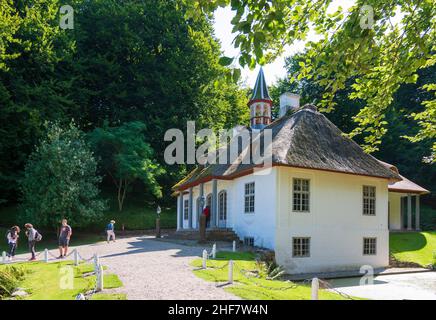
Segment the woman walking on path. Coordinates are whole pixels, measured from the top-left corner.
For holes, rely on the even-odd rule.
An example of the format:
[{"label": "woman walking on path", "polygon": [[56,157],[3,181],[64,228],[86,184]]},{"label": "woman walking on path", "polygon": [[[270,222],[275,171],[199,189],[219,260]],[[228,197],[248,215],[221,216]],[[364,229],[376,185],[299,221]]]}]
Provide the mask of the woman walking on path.
[{"label": "woman walking on path", "polygon": [[59,235],[59,246],[60,256],[56,259],[61,259],[66,257],[68,250],[69,243],[72,233],[72,228],[66,223],[69,222],[65,219],[63,219]]},{"label": "woman walking on path", "polygon": [[21,229],[17,226],[13,226],[10,230],[7,235],[9,249],[8,254],[9,261],[12,261],[13,257],[14,259],[16,249],[17,247],[20,230]]},{"label": "woman walking on path", "polygon": [[113,220],[111,220],[109,224],[108,224],[106,228],[107,237],[107,241],[109,244],[111,237],[114,242],[115,242],[115,236],[114,227],[115,221]]},{"label": "woman walking on path", "polygon": [[25,224],[26,231],[26,235],[28,238],[28,242],[29,250],[31,254],[31,259],[30,257],[29,261],[33,261],[36,260],[36,254],[35,247],[37,240],[37,233],[36,229],[34,229],[32,224],[28,223]]}]

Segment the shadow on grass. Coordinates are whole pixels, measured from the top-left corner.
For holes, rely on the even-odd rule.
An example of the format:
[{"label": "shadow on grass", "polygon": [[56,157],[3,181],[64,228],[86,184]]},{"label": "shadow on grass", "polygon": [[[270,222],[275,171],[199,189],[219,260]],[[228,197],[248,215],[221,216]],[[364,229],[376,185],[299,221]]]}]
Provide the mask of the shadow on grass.
[{"label": "shadow on grass", "polygon": [[419,250],[423,248],[427,245],[427,240],[423,234],[416,232],[400,232],[396,233],[390,233],[390,249],[392,253],[399,253],[409,251],[415,251]]}]

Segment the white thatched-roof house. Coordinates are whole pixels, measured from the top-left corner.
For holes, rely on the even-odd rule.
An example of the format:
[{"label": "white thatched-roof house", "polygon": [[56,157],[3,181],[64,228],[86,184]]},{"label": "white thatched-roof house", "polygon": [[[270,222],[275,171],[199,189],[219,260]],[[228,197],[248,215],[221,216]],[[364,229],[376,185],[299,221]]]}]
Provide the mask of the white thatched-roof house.
[{"label": "white thatched-roof house", "polygon": [[[174,190],[178,195],[178,231],[182,233],[197,229],[202,207],[202,198],[211,209],[210,230],[230,230],[247,244],[275,250],[277,262],[285,267],[288,273],[320,272],[358,269],[363,265],[381,267],[389,264],[389,229],[419,229],[419,195],[429,192],[400,175],[394,166],[382,162],[367,154],[353,141],[343,135],[341,131],[312,105],[300,107],[298,95],[286,94],[281,97],[280,118],[271,123],[271,112],[272,102],[261,69],[250,103],[252,129],[272,130],[272,167],[267,174],[256,174],[254,164],[233,163],[199,166],[175,186]],[[416,196],[415,216],[412,220],[412,196]]]}]

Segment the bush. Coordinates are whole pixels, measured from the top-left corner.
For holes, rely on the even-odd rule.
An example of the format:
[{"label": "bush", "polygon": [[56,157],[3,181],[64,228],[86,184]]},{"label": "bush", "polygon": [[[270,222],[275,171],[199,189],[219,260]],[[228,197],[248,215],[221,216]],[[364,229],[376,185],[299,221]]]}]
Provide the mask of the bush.
[{"label": "bush", "polygon": [[17,289],[19,282],[23,280],[25,275],[25,273],[23,269],[15,267],[11,266],[13,267],[6,267],[5,269],[1,270],[0,271],[0,299],[11,296],[15,289]]},{"label": "bush", "polygon": [[276,263],[275,258],[274,252],[270,251],[266,251],[261,253],[259,258],[256,261],[256,267],[258,271],[260,277],[269,280],[273,280],[280,279],[285,272],[284,268]]},{"label": "bush", "polygon": [[46,136],[31,155],[25,167],[24,177],[21,182],[23,196],[21,210],[24,214],[20,216],[22,223],[31,222],[42,227],[56,227],[63,218],[67,218],[70,224],[77,226],[86,226],[102,217],[102,212],[106,209],[105,202],[100,199],[98,185],[102,179],[96,174],[97,162],[84,138],[84,134],[72,123],[65,128],[61,127],[56,123],[47,125],[47,132]]}]

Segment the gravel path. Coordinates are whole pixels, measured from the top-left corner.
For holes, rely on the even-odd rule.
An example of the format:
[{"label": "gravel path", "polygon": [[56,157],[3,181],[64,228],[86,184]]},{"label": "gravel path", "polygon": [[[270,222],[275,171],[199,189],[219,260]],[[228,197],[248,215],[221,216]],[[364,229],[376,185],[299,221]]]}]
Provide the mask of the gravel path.
[{"label": "gravel path", "polygon": [[396,274],[375,276],[372,285],[359,286],[360,278],[352,278],[338,279],[330,281],[333,286],[338,290],[347,294],[369,299],[382,300],[436,300],[436,272],[423,272],[419,273]]},{"label": "gravel path", "polygon": [[[99,255],[101,263],[108,267],[108,272],[117,274],[124,284],[122,288],[116,289],[115,292],[126,293],[129,300],[157,299],[182,299],[195,300],[199,299],[214,300],[239,299],[232,294],[225,292],[223,288],[217,288],[214,283],[207,282],[195,276],[192,272],[193,268],[189,263],[194,259],[200,257],[204,247],[196,246],[187,246],[171,242],[155,240],[150,236],[117,239],[115,243],[108,244],[104,242],[77,247],[80,255],[86,258],[91,257],[95,252]],[[50,250],[54,254],[58,254],[58,250]]]}]

